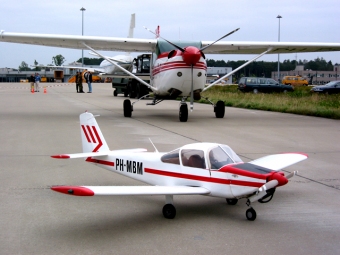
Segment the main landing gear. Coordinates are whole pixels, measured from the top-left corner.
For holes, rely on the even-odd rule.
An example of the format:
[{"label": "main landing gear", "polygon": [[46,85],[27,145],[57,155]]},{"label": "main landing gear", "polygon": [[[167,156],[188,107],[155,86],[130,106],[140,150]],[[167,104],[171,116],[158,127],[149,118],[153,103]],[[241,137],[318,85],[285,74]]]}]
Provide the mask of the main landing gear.
[{"label": "main landing gear", "polygon": [[163,211],[163,216],[168,219],[174,219],[176,215],[176,209],[173,204],[173,195],[166,195],[166,203],[163,208],[162,213]]},{"label": "main landing gear", "polygon": [[[125,99],[123,105],[124,117],[132,117],[133,105],[142,99],[149,96],[149,94],[147,94],[140,98],[135,102],[131,103],[130,99]],[[186,102],[186,98],[183,98],[179,106],[179,118],[180,122],[187,122],[188,118],[188,106]],[[219,101],[215,104],[209,100],[207,99],[213,106],[214,107],[215,117],[218,118],[223,118],[225,114],[225,105],[223,101]],[[154,98],[152,102],[153,103],[147,103],[147,105],[155,105],[163,101],[163,99],[160,99]]]}]

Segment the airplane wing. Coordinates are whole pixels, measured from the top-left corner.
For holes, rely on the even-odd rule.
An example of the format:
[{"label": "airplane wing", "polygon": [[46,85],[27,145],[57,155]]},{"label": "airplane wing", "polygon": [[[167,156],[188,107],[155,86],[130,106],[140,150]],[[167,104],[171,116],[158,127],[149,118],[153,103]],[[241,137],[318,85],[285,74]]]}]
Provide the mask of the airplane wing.
[{"label": "airplane wing", "polygon": [[88,45],[97,50],[112,51],[137,52],[150,52],[157,43],[157,39],[147,39],[125,38],[90,36],[63,35],[49,34],[18,33],[5,32],[2,30],[0,33],[0,42],[8,42],[26,44],[49,46],[56,47],[76,49],[88,49],[82,44],[84,43]]},{"label": "airplane wing", "polygon": [[294,164],[304,160],[308,158],[308,154],[296,153],[285,153],[283,154],[276,154],[267,156],[248,162],[248,163],[252,164],[266,168],[277,171]]},{"label": "airplane wing", "polygon": [[[88,36],[66,35],[46,34],[18,33],[6,32],[2,30],[0,32],[0,42],[8,42],[26,44],[40,45],[76,49],[88,49],[82,44],[84,43],[98,50],[113,51],[136,52],[149,52],[153,50],[157,43],[157,39],[118,38],[114,37]],[[267,54],[269,54],[303,52],[315,52],[336,51],[340,51],[340,43],[310,42],[276,42],[232,41],[219,41],[204,50],[204,54],[259,54],[271,48],[273,49]],[[202,41],[202,47],[212,44],[214,41]]]},{"label": "airplane wing", "polygon": [[108,195],[206,195],[210,193],[210,191],[204,188],[200,187],[176,186],[52,186],[51,189],[57,192],[71,195],[80,196]]}]

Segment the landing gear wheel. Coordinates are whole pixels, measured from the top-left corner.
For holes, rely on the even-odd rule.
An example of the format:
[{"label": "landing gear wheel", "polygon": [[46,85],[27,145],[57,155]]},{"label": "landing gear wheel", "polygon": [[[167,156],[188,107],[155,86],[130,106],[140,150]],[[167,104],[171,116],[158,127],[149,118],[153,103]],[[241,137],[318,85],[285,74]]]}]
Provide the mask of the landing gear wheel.
[{"label": "landing gear wheel", "polygon": [[238,201],[238,199],[226,199],[227,204],[230,205],[236,205]]},{"label": "landing gear wheel", "polygon": [[171,204],[168,204],[164,205],[162,212],[163,212],[163,216],[168,219],[172,219],[175,218],[176,214],[176,210],[174,206]]},{"label": "landing gear wheel", "polygon": [[223,101],[219,101],[216,103],[216,107],[215,105],[214,110],[216,118],[223,118],[225,114],[225,103]]},{"label": "landing gear wheel", "polygon": [[246,218],[250,221],[254,221],[256,218],[256,212],[253,208],[249,208],[248,210],[247,208],[246,214]]},{"label": "landing gear wheel", "polygon": [[117,97],[118,94],[116,88],[113,92],[113,96],[116,97]]},{"label": "landing gear wheel", "polygon": [[132,115],[132,105],[130,100],[129,99],[125,99],[123,104],[124,116],[125,117],[131,117]]},{"label": "landing gear wheel", "polygon": [[180,106],[179,113],[179,120],[182,122],[187,122],[188,118],[188,107],[186,103],[185,104],[181,104]]}]

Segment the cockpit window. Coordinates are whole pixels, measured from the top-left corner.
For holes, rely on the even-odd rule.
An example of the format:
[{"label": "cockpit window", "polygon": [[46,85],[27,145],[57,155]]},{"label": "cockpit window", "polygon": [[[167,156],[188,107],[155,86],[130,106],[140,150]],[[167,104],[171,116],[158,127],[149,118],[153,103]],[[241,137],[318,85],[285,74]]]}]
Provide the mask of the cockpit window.
[{"label": "cockpit window", "polygon": [[161,157],[161,161],[165,163],[176,164],[180,165],[179,154],[179,149],[172,151],[166,154]]},{"label": "cockpit window", "polygon": [[228,164],[242,162],[242,161],[231,148],[227,146],[222,145],[214,148],[209,152],[209,158],[211,169],[219,169],[224,166]]},{"label": "cockpit window", "polygon": [[190,167],[200,168],[205,169],[205,164],[204,153],[202,150],[188,149],[183,149],[181,152],[181,157],[183,166]]},{"label": "cockpit window", "polygon": [[241,163],[243,162],[239,157],[229,146],[225,145],[220,145],[220,146],[229,156],[235,163]]}]

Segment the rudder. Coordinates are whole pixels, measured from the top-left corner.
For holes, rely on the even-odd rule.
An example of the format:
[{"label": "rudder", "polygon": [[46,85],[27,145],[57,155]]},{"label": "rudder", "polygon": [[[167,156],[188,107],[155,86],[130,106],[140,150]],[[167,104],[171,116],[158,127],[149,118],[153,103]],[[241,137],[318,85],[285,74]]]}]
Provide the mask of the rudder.
[{"label": "rudder", "polygon": [[104,137],[95,118],[91,113],[86,112],[81,114],[80,115],[80,127],[83,152],[99,152],[108,151],[109,149]]}]

